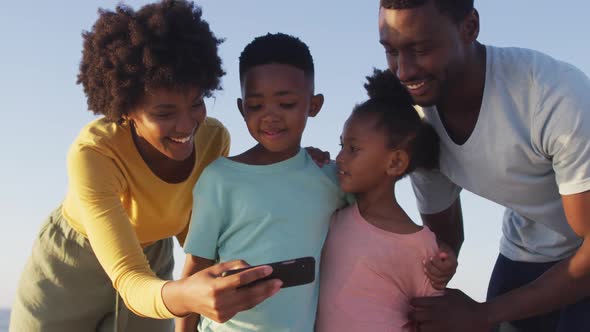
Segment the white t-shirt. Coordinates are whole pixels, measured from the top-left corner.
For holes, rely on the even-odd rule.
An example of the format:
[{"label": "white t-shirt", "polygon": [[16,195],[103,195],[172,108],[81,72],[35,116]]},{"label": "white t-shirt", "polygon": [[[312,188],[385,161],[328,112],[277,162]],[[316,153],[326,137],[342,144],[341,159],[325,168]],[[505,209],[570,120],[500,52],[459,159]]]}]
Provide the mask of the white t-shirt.
[{"label": "white t-shirt", "polygon": [[439,212],[449,207],[455,200],[463,188],[506,207],[503,223],[503,235],[500,246],[500,253],[512,260],[532,262],[546,262],[560,260],[573,254],[583,241],[573,232],[566,219],[560,196],[578,193],[590,190],[590,79],[575,67],[535,51],[516,48],[501,48],[486,46],[487,57],[485,85],[482,105],[477,123],[469,139],[462,145],[455,144],[448,135],[434,107],[423,108],[424,116],[441,137],[440,172],[415,172],[411,177],[420,212],[428,214]]}]

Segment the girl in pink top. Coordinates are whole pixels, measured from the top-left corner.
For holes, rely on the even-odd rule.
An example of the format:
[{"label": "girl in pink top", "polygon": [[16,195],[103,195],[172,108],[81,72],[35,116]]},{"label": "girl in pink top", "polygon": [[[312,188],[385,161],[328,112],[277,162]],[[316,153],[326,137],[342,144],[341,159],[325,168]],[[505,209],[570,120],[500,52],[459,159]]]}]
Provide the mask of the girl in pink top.
[{"label": "girl in pink top", "polygon": [[371,99],[355,107],[345,124],[341,139],[342,148],[336,159],[339,172],[340,185],[343,191],[357,194],[357,203],[338,211],[333,216],[331,227],[324,248],[321,264],[320,297],[316,328],[318,332],[340,331],[354,332],[415,331],[416,327],[408,320],[409,302],[412,298],[439,294],[425,273],[422,262],[435,255],[439,251],[435,235],[427,227],[417,226],[397,203],[394,190],[395,182],[418,168],[437,168],[439,150],[438,137],[432,127],[422,121],[413,107],[411,98],[395,76],[388,71],[376,71],[365,86]]}]

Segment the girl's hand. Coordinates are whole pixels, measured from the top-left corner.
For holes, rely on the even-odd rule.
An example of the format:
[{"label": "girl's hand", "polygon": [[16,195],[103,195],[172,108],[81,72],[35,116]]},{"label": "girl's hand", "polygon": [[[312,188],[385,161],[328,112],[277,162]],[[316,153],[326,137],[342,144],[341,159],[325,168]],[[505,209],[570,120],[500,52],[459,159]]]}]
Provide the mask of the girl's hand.
[{"label": "girl's hand", "polygon": [[456,272],[458,264],[457,257],[450,247],[443,243],[439,243],[439,250],[436,255],[432,256],[427,260],[423,262],[425,273],[430,280],[434,288],[440,290],[444,290],[449,281],[450,281]]},{"label": "girl's hand", "polygon": [[[278,292],[282,284],[280,280],[275,279],[258,283],[252,286],[239,288],[259,279],[267,276],[272,272],[272,268],[268,266],[262,266],[225,277],[219,277],[224,271],[250,266],[243,261],[231,261],[211,266],[196,273],[191,276],[181,280],[167,283],[163,290],[163,298],[170,311],[179,316],[184,316],[190,313],[198,313],[220,323],[226,322],[238,313],[252,308]],[[182,299],[181,304],[176,300]]]},{"label": "girl's hand", "polygon": [[323,151],[317,148],[313,147],[308,147],[304,148],[306,149],[308,153],[316,164],[321,168],[322,167],[330,162],[330,153],[326,151]]}]

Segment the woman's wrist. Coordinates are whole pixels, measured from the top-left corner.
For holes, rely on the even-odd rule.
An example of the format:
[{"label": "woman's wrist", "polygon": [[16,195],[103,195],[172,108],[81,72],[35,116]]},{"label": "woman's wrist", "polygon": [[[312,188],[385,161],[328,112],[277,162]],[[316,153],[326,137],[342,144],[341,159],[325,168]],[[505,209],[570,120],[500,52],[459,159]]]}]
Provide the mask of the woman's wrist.
[{"label": "woman's wrist", "polygon": [[177,317],[181,318],[189,315],[191,311],[188,306],[184,296],[183,287],[184,282],[182,278],[181,280],[168,281],[162,288],[162,299],[165,305],[171,313]]}]

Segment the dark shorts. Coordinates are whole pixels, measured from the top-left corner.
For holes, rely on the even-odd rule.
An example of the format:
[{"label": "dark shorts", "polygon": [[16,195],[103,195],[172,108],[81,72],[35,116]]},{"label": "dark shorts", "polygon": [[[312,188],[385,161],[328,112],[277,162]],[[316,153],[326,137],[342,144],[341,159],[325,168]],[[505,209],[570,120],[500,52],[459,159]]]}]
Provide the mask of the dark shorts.
[{"label": "dark shorts", "polygon": [[[526,319],[502,324],[497,330],[503,332],[590,332],[590,296],[576,303],[547,314]],[[557,262],[545,263],[534,263],[513,261],[500,254],[496,262],[491,278],[488,290],[487,298],[490,299],[534,281]]]}]

